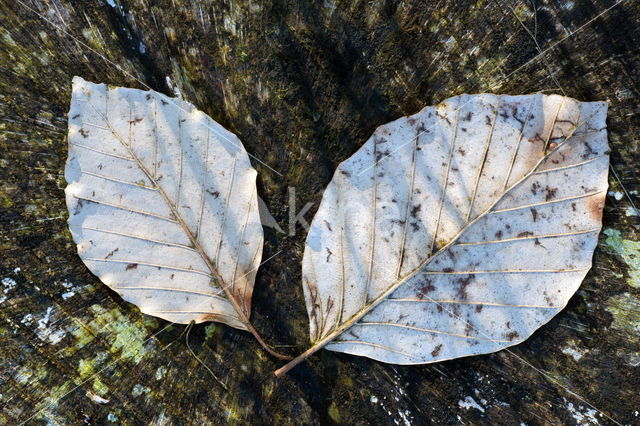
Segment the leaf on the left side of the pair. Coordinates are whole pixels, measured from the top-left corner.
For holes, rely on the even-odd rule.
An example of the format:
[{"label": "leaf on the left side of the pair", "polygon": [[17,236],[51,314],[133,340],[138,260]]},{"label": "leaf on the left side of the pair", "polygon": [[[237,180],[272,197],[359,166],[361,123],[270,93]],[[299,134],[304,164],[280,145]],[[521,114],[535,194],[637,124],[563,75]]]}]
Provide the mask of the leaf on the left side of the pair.
[{"label": "leaf on the left side of the pair", "polygon": [[255,275],[262,255],[263,232],[259,216],[255,179],[256,174],[239,139],[190,103],[155,92],[124,88],[108,88],[103,84],[94,84],[75,77],[69,119],[69,151],[65,174],[68,185],[65,191],[70,216],[69,225],[80,256],[87,267],[107,285],[145,313],[178,323],[219,321],[240,329],[251,329],[249,320]]}]

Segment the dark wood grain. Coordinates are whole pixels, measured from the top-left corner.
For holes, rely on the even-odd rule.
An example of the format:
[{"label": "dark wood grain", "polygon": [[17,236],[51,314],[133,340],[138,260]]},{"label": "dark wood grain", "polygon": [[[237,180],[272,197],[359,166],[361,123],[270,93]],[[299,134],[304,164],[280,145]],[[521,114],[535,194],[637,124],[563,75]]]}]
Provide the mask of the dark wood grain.
[{"label": "dark wood grain", "polygon": [[[244,423],[465,423],[532,424],[589,422],[634,424],[640,421],[640,245],[640,221],[631,204],[639,205],[640,142],[640,3],[636,1],[506,1],[298,1],[71,0],[0,0],[0,301],[0,422],[161,424]],[[594,257],[594,267],[566,309],[528,340],[509,351],[423,366],[394,366],[324,350],[277,381],[272,372],[283,364],[264,353],[251,335],[219,324],[194,326],[188,341],[195,354],[228,386],[226,391],[186,348],[184,328],[145,316],[105,287],[82,264],[67,228],[63,170],[66,157],[66,118],[73,75],[93,81],[174,93],[167,80],[188,100],[240,136],[259,173],[259,192],[282,227],[287,229],[289,187],[295,187],[297,210],[310,201],[315,205],[305,216],[309,222],[336,165],[357,150],[377,126],[453,95],[483,92],[521,94],[539,91],[563,93],[581,100],[609,100],[608,126],[613,170],[604,218],[605,229]],[[305,231],[299,226],[294,236],[268,229],[263,260],[274,256],[259,272],[253,301],[255,326],[269,342],[293,356],[308,347],[308,322],[299,279]]]}]

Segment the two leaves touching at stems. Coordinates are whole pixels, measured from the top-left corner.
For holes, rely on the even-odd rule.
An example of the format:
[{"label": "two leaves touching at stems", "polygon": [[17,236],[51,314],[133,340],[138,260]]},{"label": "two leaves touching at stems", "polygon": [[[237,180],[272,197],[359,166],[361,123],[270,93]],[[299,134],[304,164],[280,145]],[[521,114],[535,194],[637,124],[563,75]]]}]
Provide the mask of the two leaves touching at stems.
[{"label": "two leaves touching at stems", "polygon": [[[483,94],[458,96],[380,127],[366,144],[339,167],[326,190],[307,237],[303,262],[303,284],[313,347],[276,372],[281,375],[322,347],[397,364],[418,364],[495,351],[523,341],[564,307],[589,270],[598,235],[607,182],[608,154],[605,125],[606,103],[584,103],[556,95],[499,96]],[[252,291],[262,252],[263,234],[259,216],[254,170],[239,139],[187,102],[150,91],[120,88],[110,89],[75,78],[69,121],[69,154],[66,171],[70,228],[82,260],[102,281],[146,313],[179,323],[217,321],[251,332],[269,352],[282,358],[265,343],[249,321]]]}]

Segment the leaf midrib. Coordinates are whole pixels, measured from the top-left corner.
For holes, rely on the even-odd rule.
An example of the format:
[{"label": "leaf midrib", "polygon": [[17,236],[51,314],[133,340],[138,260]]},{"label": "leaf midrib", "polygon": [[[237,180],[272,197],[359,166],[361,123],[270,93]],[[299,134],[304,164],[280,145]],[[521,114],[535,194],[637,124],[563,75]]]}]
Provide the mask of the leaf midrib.
[{"label": "leaf midrib", "polygon": [[[377,306],[388,298],[388,296],[427,266],[438,256],[454,244],[467,230],[471,226],[491,212],[493,208],[507,196],[507,195],[531,176],[537,172],[539,167],[551,156],[568,143],[580,126],[580,116],[577,120],[578,123],[558,146],[551,151],[541,157],[531,170],[511,186],[505,189],[503,193],[487,208],[479,215],[464,226],[460,230],[449,242],[423,261],[415,268],[409,272],[390,286],[382,293],[359,311],[354,314],[346,321],[338,325],[329,333],[315,342],[309,349],[299,356],[293,361],[276,371],[276,376],[286,373],[290,369],[317,351],[331,342],[338,336],[346,331],[354,325],[363,317]],[[588,132],[582,133],[579,135],[586,135],[603,131],[606,127],[593,132]],[[551,127],[551,134],[556,126],[557,115]]]},{"label": "leaf midrib", "polygon": [[[247,317],[240,305],[226,285],[222,277],[214,266],[198,240],[193,234],[184,220],[162,187],[138,157],[131,147],[124,139],[111,125],[107,117],[96,108],[91,101],[87,101],[98,115],[99,114],[110,131],[127,151],[132,158],[158,191],[170,209],[173,216],[177,221],[210,271],[211,277],[217,281],[219,287],[224,291],[227,298],[238,315],[238,319],[248,328],[252,328]],[[106,102],[108,106],[108,90],[105,90]],[[180,149],[182,150],[182,138],[179,142]],[[154,103],[157,102],[155,93],[153,97]],[[131,128],[131,121],[129,125]]]}]

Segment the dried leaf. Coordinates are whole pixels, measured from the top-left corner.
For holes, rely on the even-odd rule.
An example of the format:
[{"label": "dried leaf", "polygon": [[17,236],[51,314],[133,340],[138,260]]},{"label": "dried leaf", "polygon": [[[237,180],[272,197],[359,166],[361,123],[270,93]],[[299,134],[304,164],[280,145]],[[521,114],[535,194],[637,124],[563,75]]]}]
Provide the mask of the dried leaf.
[{"label": "dried leaf", "polygon": [[75,76],[69,119],[69,153],[65,174],[67,180],[66,199],[70,214],[69,225],[80,256],[90,270],[126,300],[138,306],[142,312],[178,323],[217,321],[255,333],[248,320],[255,275],[262,255],[263,233],[259,217],[255,179],[256,174],[239,139],[190,103],[155,92],[124,88],[107,89],[104,84],[92,84]]},{"label": "dried leaf", "polygon": [[584,103],[558,95],[499,96],[485,94],[459,96],[378,128],[366,144],[339,167],[326,190],[308,235],[303,262],[303,281],[313,347],[276,373],[281,374],[322,347],[397,364],[419,364],[496,351],[523,341],[562,310],[588,272],[598,235],[607,186],[608,152],[606,133],[606,102]]}]

